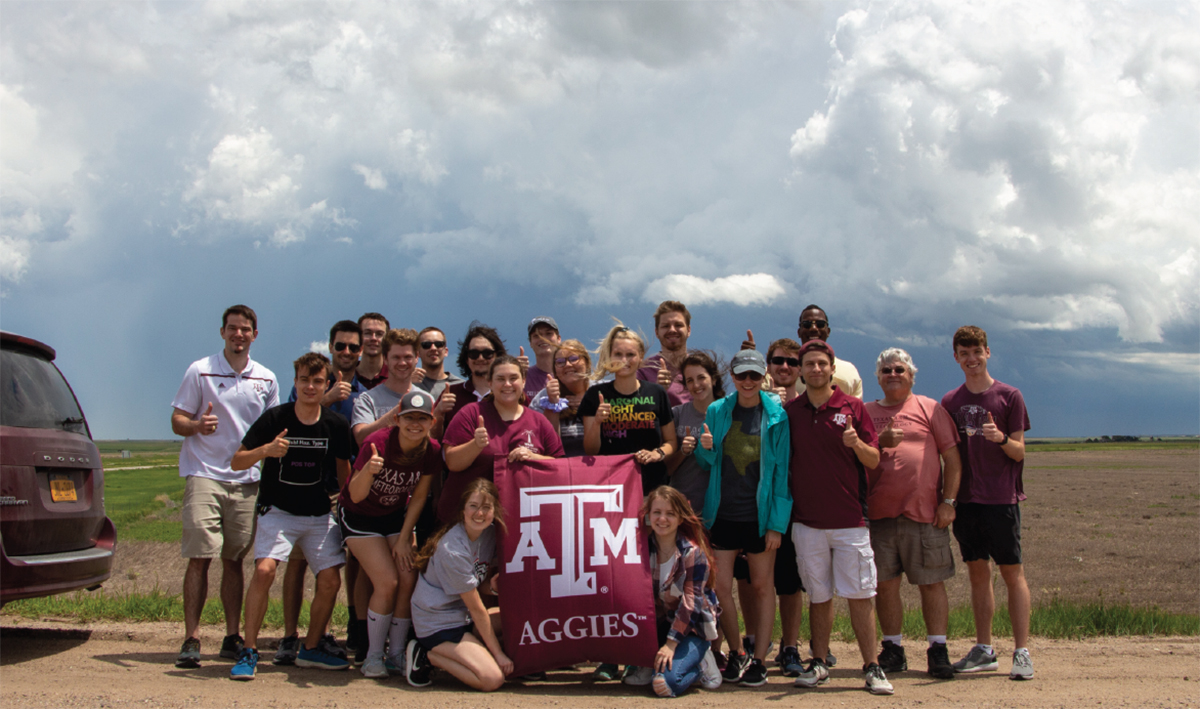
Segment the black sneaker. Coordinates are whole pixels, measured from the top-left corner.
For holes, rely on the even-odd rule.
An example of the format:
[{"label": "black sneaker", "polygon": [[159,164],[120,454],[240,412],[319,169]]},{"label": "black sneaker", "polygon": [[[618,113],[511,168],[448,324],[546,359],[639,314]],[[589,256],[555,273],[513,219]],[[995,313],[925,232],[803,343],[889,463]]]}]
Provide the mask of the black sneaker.
[{"label": "black sneaker", "polygon": [[750,658],[746,653],[733,654],[732,652],[728,655],[726,666],[722,673],[723,681],[729,683],[736,683],[740,681],[750,662]]},{"label": "black sneaker", "polygon": [[776,659],[781,669],[783,675],[789,677],[796,677],[804,670],[803,663],[797,648],[794,646],[787,646],[782,649]]},{"label": "black sneaker", "polygon": [[903,647],[885,639],[882,644],[882,649],[878,656],[878,663],[886,674],[892,674],[908,670],[907,669],[906,653]]},{"label": "black sneaker", "polygon": [[753,658],[743,673],[739,683],[743,686],[754,687],[761,686],[767,682],[767,671],[763,662],[757,658]]},{"label": "black sneaker", "polygon": [[953,679],[954,675],[954,668],[948,657],[948,649],[946,643],[934,643],[927,649],[927,673],[931,676],[938,679]]},{"label": "black sneaker", "polygon": [[346,631],[345,647],[348,652],[353,652],[357,650],[358,644],[358,627],[356,623],[356,612],[354,606],[347,606],[348,616]]},{"label": "black sneaker", "polygon": [[431,671],[432,667],[428,659],[425,648],[416,640],[410,640],[406,650],[406,678],[409,684],[414,687],[424,687],[431,684]]},{"label": "black sneaker", "polygon": [[243,637],[235,633],[224,637],[219,655],[222,658],[227,659],[238,660],[244,645]]},{"label": "black sneaker", "polygon": [[318,642],[318,648],[325,652],[338,658],[344,660],[348,659],[347,653],[338,643],[333,634],[327,632]]}]

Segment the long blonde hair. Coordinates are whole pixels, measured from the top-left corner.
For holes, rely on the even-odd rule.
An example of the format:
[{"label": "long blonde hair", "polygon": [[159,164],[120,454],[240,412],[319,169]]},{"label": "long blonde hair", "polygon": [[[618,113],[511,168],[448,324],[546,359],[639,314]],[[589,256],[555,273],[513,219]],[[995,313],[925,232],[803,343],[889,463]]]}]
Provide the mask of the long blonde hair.
[{"label": "long blonde hair", "polygon": [[644,338],[636,332],[625,326],[621,321],[614,318],[617,324],[613,326],[604,338],[600,341],[597,353],[597,363],[592,375],[593,380],[598,381],[610,374],[614,374],[623,368],[625,364],[613,362],[611,355],[614,342],[619,339],[636,342],[641,356],[644,359],[646,352],[646,347]]}]

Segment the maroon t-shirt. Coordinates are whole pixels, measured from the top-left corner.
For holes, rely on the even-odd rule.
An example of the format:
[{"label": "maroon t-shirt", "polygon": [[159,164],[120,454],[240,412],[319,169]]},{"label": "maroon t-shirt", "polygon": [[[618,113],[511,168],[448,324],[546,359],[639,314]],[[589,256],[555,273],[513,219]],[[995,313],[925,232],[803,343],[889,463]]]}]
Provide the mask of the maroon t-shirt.
[{"label": "maroon t-shirt", "polygon": [[852,450],[843,443],[843,434],[849,415],[860,439],[872,446],[879,447],[876,431],[862,401],[835,388],[832,397],[818,409],[809,403],[806,391],[785,405],[791,437],[790,486],[794,502],[792,520],[817,529],[841,529],[866,526],[868,482],[865,468]]},{"label": "maroon t-shirt", "polygon": [[962,461],[962,478],[957,499],[959,503],[1014,504],[1026,499],[1022,484],[1023,461],[1015,461],[1004,452],[999,444],[986,440],[981,432],[990,411],[997,429],[1006,434],[1027,431],[1031,427],[1023,398],[1018,389],[995,380],[990,388],[979,394],[972,394],[964,384],[946,394],[940,402],[955,421],[959,435],[958,447]]},{"label": "maroon t-shirt", "polygon": [[494,481],[494,461],[498,458],[506,458],[511,450],[519,446],[525,447],[536,453],[553,457],[564,457],[564,452],[558,434],[542,414],[525,407],[520,417],[513,421],[503,421],[493,402],[486,400],[466,405],[456,414],[447,427],[443,440],[443,448],[448,449],[473,440],[479,416],[483,416],[489,439],[488,447],[483,449],[467,469],[457,472],[449,472],[438,503],[438,520],[444,523],[454,519],[458,514],[461,495],[471,481],[481,477]]},{"label": "maroon t-shirt", "polygon": [[443,464],[440,444],[435,440],[429,440],[425,454],[419,459],[404,462],[398,429],[393,426],[373,432],[365,439],[354,464],[354,472],[361,470],[371,458],[370,448],[373,443],[384,459],[384,464],[379,474],[375,476],[366,498],[356,503],[351,500],[348,481],[339,494],[338,505],[356,514],[374,517],[388,515],[406,507],[421,478],[425,476],[432,476],[436,480],[442,469]]},{"label": "maroon t-shirt", "polygon": [[670,408],[674,407],[684,403],[690,403],[692,399],[691,395],[684,383],[682,372],[673,368],[660,352],[645,359],[641,368],[637,371],[636,376],[639,380],[656,383],[660,366],[665,367],[672,373],[672,380],[666,390]]},{"label": "maroon t-shirt", "polygon": [[445,388],[441,396],[452,393],[455,397],[454,407],[448,412],[443,420],[443,432],[442,439],[444,443],[446,431],[458,412],[468,405],[480,401],[475,392],[472,380],[469,378],[464,381],[456,383]]}]

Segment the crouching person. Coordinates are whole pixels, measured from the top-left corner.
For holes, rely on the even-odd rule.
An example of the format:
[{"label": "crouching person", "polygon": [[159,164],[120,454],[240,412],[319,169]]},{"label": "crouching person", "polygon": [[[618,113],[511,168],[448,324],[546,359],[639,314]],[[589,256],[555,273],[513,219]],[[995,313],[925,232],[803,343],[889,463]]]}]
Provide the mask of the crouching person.
[{"label": "crouching person", "polygon": [[288,559],[294,547],[300,547],[316,577],[316,589],[311,608],[308,635],[295,661],[296,666],[332,670],[347,670],[349,663],[322,650],[318,645],[331,615],[340,585],[339,570],[345,563],[341,536],[322,480],[327,469],[333,468],[341,485],[349,476],[352,441],[349,424],[343,416],[320,405],[331,373],[330,360],[319,354],[309,352],[294,362],[297,401],[267,409],[250,428],[232,459],[231,468],[242,471],[264,460],[256,511],[255,570],[246,596],[245,645],[230,673],[233,680],[253,680],[258,660],[257,637],[265,615],[278,564]]},{"label": "crouching person", "polygon": [[430,685],[430,666],[443,669],[471,687],[484,691],[496,691],[513,670],[513,663],[502,650],[498,637],[500,631],[498,609],[489,612],[481,597],[481,591],[494,595],[497,545],[495,525],[503,526],[503,515],[495,485],[486,479],[478,478],[467,484],[455,520],[429,539],[417,557],[416,565],[420,573],[411,601],[413,628],[417,639],[409,642],[406,654],[406,674],[410,686],[419,687]]}]

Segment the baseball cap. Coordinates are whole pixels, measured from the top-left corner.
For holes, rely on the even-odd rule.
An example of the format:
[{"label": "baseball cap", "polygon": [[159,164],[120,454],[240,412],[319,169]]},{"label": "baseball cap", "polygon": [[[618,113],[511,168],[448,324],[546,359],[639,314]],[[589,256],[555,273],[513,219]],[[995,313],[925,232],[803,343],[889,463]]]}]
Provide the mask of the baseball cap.
[{"label": "baseball cap", "polygon": [[412,412],[421,412],[432,417],[433,400],[430,394],[422,390],[413,390],[403,396],[400,402],[399,414],[401,415]]},{"label": "baseball cap", "polygon": [[818,339],[813,339],[804,343],[799,350],[799,357],[802,361],[804,356],[807,352],[814,351],[821,351],[828,354],[831,362],[835,361],[835,356],[834,351],[825,341]]},{"label": "baseball cap", "polygon": [[539,316],[530,321],[527,330],[527,336],[531,336],[538,325],[543,324],[547,325],[553,329],[556,333],[560,332],[558,326],[553,318],[546,316]]},{"label": "baseball cap", "polygon": [[732,359],[731,370],[733,374],[741,374],[745,372],[753,372],[762,375],[766,375],[766,364],[764,356],[759,351],[746,349],[741,351]]}]

